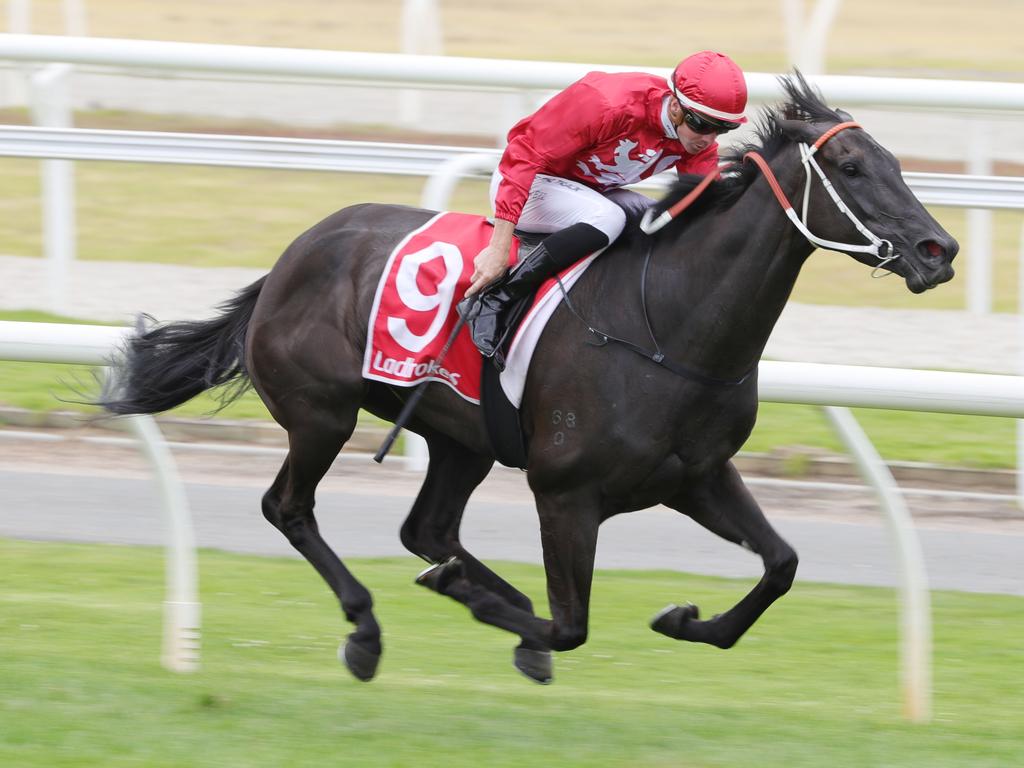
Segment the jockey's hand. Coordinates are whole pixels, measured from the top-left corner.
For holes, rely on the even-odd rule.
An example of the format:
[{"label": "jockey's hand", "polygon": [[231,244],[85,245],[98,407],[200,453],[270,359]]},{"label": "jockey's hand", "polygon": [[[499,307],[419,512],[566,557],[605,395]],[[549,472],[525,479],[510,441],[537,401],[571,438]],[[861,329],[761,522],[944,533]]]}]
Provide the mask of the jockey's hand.
[{"label": "jockey's hand", "polygon": [[474,271],[471,277],[471,284],[465,293],[467,297],[475,294],[502,276],[508,268],[508,247],[503,248],[496,246],[492,243],[483,249],[474,259]]}]

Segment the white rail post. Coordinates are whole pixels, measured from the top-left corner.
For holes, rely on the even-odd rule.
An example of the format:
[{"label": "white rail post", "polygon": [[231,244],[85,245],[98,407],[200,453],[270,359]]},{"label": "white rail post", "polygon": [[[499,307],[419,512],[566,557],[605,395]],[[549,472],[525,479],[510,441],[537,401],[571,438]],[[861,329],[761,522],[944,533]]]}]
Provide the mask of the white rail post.
[{"label": "white rail post", "polygon": [[[985,209],[968,209],[966,217],[968,233],[966,286],[968,311],[975,314],[989,314],[992,310],[992,211]],[[967,165],[968,174],[987,176],[992,175],[991,140],[991,131],[987,122],[980,118],[970,120]]]},{"label": "white rail post", "polygon": [[[401,17],[401,52],[405,54],[430,55],[443,55],[443,37],[440,16],[436,0],[403,0]],[[402,125],[408,127],[421,127],[423,107],[422,90],[403,89],[399,93],[399,120]]]},{"label": "white rail post", "polygon": [[842,0],[818,0],[806,25],[804,19],[804,0],[782,0],[782,5],[788,57],[791,64],[800,68],[805,75],[816,75],[825,73],[825,50],[829,30],[838,12]]},{"label": "white rail post", "polygon": [[[17,107],[28,104],[29,98],[28,78],[30,69],[29,65],[12,65],[5,78],[7,85],[7,98],[0,105]],[[7,31],[13,34],[29,34],[31,30],[31,0],[7,0]]]},{"label": "white rail post", "polygon": [[69,36],[80,37],[88,35],[87,15],[85,4],[85,0],[64,0],[63,4],[65,23],[65,34]]},{"label": "white rail post", "polygon": [[[1020,239],[1018,269],[1018,337],[1017,335],[1019,373],[1024,374],[1024,225],[1022,225]],[[1017,503],[1020,508],[1024,510],[1024,420],[1018,419],[1016,423],[1017,447]]]},{"label": "white rail post", "polygon": [[[186,672],[196,669],[199,661],[200,607],[197,590],[198,576],[192,519],[183,487],[172,455],[155,421],[149,415],[128,418],[127,424],[137,438],[154,471],[164,513],[166,550],[166,575],[163,648],[161,658],[164,666],[173,671]],[[110,356],[132,334],[129,328],[26,322],[0,321],[0,360],[102,366],[108,365]]]},{"label": "white rail post", "polygon": [[901,672],[904,700],[904,716],[914,723],[928,723],[931,717],[932,682],[931,678],[932,636],[929,590],[921,547],[912,520],[890,471],[848,408],[827,406],[823,409],[829,421],[853,456],[861,474],[874,489],[896,543],[900,570],[901,614]]},{"label": "white rail post", "polygon": [[187,501],[175,462],[153,418],[149,416],[136,416],[128,418],[128,423],[153,467],[158,482],[164,515],[166,550],[166,591],[164,605],[164,633],[161,661],[165,668],[178,672],[191,672],[199,668],[200,648],[201,607],[198,595],[198,570],[195,551],[195,538]]},{"label": "white rail post", "polygon": [[[76,226],[75,221],[74,166],[70,160],[42,160],[43,245],[47,263],[51,311],[57,314],[69,314],[70,271],[75,257]],[[71,124],[71,113],[68,95],[68,83],[71,67],[65,64],[51,64],[33,75],[33,111],[36,124],[67,129]]]}]

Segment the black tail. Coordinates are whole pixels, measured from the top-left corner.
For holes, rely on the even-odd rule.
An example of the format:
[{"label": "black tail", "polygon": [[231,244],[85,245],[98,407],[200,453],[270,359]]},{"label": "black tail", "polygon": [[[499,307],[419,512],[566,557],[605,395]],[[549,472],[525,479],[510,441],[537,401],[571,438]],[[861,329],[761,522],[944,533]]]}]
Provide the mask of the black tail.
[{"label": "black tail", "polygon": [[247,329],[265,277],[238,292],[234,298],[221,305],[219,315],[207,321],[184,321],[155,327],[131,338],[113,363],[97,404],[114,414],[152,414],[170,409],[213,387],[237,380],[237,386],[230,388],[220,399],[222,408],[240,396],[250,387],[244,352]]}]

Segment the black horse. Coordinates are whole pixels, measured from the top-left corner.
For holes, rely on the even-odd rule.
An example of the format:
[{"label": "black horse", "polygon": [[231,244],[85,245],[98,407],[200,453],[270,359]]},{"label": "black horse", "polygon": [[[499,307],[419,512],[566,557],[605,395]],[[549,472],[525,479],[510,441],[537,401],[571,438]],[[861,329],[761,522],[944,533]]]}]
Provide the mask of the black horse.
[{"label": "black horse", "polygon": [[[950,279],[958,243],[930,216],[904,183],[897,160],[857,125],[832,135],[850,116],[830,109],[799,75],[781,80],[789,102],[762,114],[754,143],[731,152],[732,166],[681,216],[650,236],[635,228],[590,267],[555,314],[539,342],[525,387],[520,419],[529,447],[527,474],[539,514],[551,619],[536,616],[530,599],[474,558],[459,542],[460,523],[467,500],[495,462],[479,408],[442,386],[430,387],[408,426],[429,445],[429,467],[421,490],[400,533],[407,549],[434,564],[417,581],[466,605],[477,619],[520,636],[513,660],[520,670],[541,683],[551,680],[551,650],[571,650],[585,642],[598,526],[613,515],[662,504],[686,514],[711,531],[762,556],[765,572],[760,581],[734,608],[703,621],[694,605],[670,606],[653,618],[652,628],[670,637],[729,648],[794,581],[797,554],[770,526],[731,461],[756,422],[758,361],[812,245],[784,213],[761,169],[745,156],[758,151],[798,210],[807,199],[806,228],[871,267],[885,261],[915,294]],[[411,391],[362,379],[361,366],[371,305],[384,262],[399,240],[433,216],[432,211],[367,203],[336,212],[297,238],[268,275],[239,292],[213,320],[160,325],[131,340],[100,401],[112,413],[154,413],[169,409],[218,384],[252,384],[289,438],[289,453],[262,502],[262,513],[322,575],[355,628],[344,645],[344,659],[354,676],[366,681],[375,674],[382,646],[370,594],[321,538],[313,511],[315,489],[355,427],[360,408],[393,421]],[[857,223],[837,207],[816,178],[806,191],[802,150],[827,135],[814,157]],[[686,177],[654,210],[655,218],[693,189],[698,180]],[[654,348],[650,360],[615,338]],[[877,246],[871,254],[840,243],[864,244],[871,237]]]}]

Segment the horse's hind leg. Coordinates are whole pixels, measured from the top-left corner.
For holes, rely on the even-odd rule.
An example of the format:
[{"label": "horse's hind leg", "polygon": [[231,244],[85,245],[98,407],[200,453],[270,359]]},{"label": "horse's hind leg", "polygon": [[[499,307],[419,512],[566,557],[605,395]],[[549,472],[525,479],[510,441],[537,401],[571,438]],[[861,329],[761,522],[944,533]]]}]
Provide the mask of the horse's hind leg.
[{"label": "horse's hind leg", "polygon": [[381,653],[380,628],[372,612],[372,598],[369,591],[355,578],[321,537],[313,511],[315,489],[330,467],[345,441],[350,437],[355,425],[356,412],[354,408],[350,418],[321,415],[288,424],[289,453],[274,482],[262,499],[263,514],[317,570],[338,598],[346,618],[356,626],[339,654],[357,679],[366,681],[374,677]]},{"label": "horse's hind leg", "polygon": [[699,621],[696,605],[669,606],[657,615],[651,625],[653,629],[674,638],[708,643],[721,648],[730,648],[774,601],[787,592],[792,585],[798,562],[796,553],[773,529],[743,483],[734,466],[730,462],[714,475],[691,484],[675,498],[665,502],[669,506],[689,516],[709,530],[730,541],[748,548],[762,557],[766,572],[757,585],[733,608],[706,621]]},{"label": "horse's hind leg", "polygon": [[[493,464],[492,458],[472,453],[454,441],[442,436],[432,436],[428,439],[430,462],[423,486],[401,530],[402,543],[412,552],[437,565],[423,572],[417,582],[465,604],[479,620],[516,632],[524,619],[533,617],[533,607],[530,599],[470,554],[461,543],[459,532],[464,510],[470,495],[487,474]],[[515,653],[514,662],[519,670],[538,682],[549,682],[551,678],[551,657],[546,644],[526,633]],[[535,629],[535,622],[526,621],[527,625]]]}]

